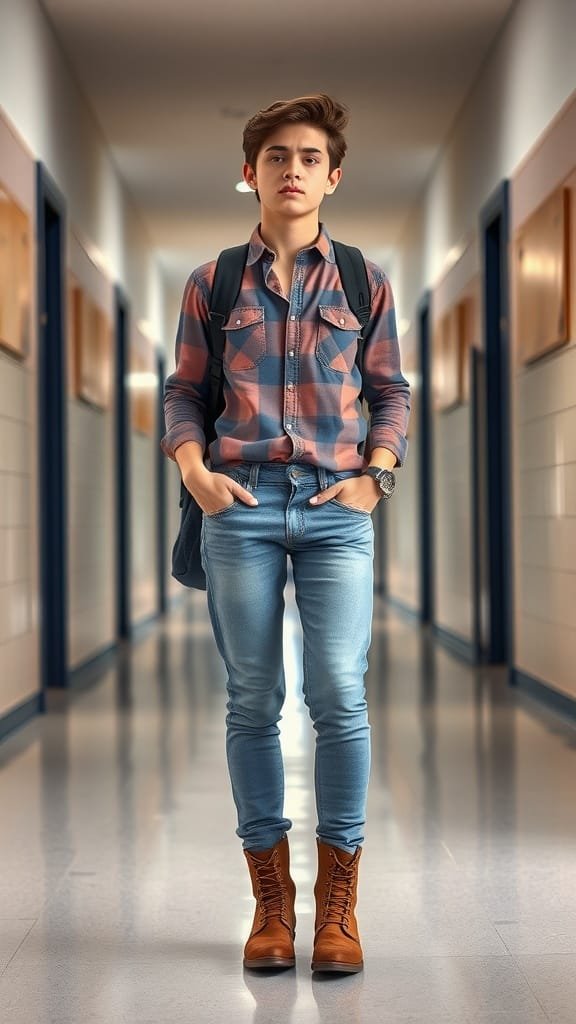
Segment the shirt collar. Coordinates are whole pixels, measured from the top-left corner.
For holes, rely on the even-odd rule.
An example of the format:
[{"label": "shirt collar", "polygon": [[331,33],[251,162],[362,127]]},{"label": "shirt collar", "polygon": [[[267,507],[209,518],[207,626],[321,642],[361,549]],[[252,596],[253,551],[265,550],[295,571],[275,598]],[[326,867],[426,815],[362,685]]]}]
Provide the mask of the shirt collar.
[{"label": "shirt collar", "polygon": [[[320,224],[320,231],[317,240],[310,246],[305,251],[316,249],[325,260],[329,263],[335,263],[335,259],[333,247],[329,234],[323,224]],[[254,230],[250,238],[247,265],[249,266],[255,263],[266,253],[272,252],[262,239],[258,225]]]}]

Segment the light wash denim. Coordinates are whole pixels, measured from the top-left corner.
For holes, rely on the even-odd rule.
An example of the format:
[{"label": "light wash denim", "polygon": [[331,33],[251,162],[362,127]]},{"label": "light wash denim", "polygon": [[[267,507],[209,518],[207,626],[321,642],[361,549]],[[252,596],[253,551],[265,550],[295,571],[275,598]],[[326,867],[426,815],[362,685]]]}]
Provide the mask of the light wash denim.
[{"label": "light wash denim", "polygon": [[371,630],[373,591],[373,528],[371,515],[333,500],[316,507],[308,503],[312,494],[358,472],[331,473],[305,464],[262,463],[223,470],[257,495],[259,506],[251,507],[239,502],[202,520],[202,558],[207,577],[209,609],[217,645],[228,670],[227,759],[238,820],[237,832],[245,849],[266,850],[280,841],[293,824],[284,814],[284,775],[278,725],[285,697],[282,639],[287,556],[291,556],[297,603],[303,628],[303,694],[316,731],[315,788],[319,839],[349,852],[362,844],[370,763],[370,737],[364,681]]}]

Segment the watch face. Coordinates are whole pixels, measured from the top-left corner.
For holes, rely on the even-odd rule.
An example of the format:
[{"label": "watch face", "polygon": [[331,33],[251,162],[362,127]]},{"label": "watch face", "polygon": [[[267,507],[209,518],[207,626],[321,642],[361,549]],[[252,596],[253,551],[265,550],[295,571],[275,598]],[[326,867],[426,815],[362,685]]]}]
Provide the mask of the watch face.
[{"label": "watch face", "polygon": [[389,497],[393,494],[395,486],[395,476],[393,472],[388,470],[383,470],[379,478],[379,482],[382,493],[385,497]]}]

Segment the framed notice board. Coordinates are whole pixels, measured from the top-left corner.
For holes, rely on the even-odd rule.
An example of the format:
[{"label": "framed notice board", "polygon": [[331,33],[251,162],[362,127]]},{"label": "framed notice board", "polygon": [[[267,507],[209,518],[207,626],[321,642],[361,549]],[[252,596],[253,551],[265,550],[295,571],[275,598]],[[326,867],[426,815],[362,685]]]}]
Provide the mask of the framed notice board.
[{"label": "framed notice board", "polygon": [[104,410],[109,407],[110,399],[112,362],[111,325],[105,314],[78,284],[70,284],[69,307],[71,314],[71,330],[74,372],[74,392],[77,397],[96,408]]},{"label": "framed notice board", "polygon": [[27,355],[30,347],[32,279],[31,252],[31,228],[29,215],[15,202],[7,191],[0,185],[0,345],[18,357],[23,358]]},{"label": "framed notice board", "polygon": [[142,335],[132,340],[130,360],[130,393],[132,430],[140,434],[151,437],[154,432],[156,392],[156,378],[154,362],[154,350],[152,344]]},{"label": "framed notice board", "polygon": [[446,412],[459,404],[461,399],[460,392],[459,328],[458,309],[454,305],[442,317],[436,326],[433,356],[433,370],[432,377],[435,412]]},{"label": "framed notice board", "polygon": [[569,338],[570,272],[570,190],[563,187],[554,191],[526,221],[518,231],[515,239],[514,262],[516,305],[516,319],[519,357],[522,363],[530,363],[567,342]]}]

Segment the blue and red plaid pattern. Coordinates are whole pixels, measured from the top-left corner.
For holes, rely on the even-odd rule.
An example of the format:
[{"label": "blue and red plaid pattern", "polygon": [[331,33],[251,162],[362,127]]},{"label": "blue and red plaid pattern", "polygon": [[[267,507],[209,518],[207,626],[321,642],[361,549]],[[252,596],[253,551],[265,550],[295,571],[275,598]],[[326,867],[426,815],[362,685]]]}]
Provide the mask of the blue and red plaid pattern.
[{"label": "blue and red plaid pattern", "polygon": [[[406,430],[410,409],[409,386],[401,372],[393,296],[388,279],[377,265],[367,261],[373,315],[365,334],[363,383],[355,361],[360,324],[346,301],[328,232],[322,227],[316,243],[297,254],[289,298],[284,297],[274,269],[274,255],[264,243],[257,228],[252,234],[241,291],[225,326],[224,379],[225,410],[216,422],[216,438],[209,447],[212,468],[246,462],[302,462],[334,471],[364,468],[368,459],[358,451],[368,432],[359,397],[362,388],[371,414],[367,450],[385,446],[396,454],[398,465],[403,463],[407,449]],[[192,439],[205,446],[203,423],[209,392],[209,349],[207,339],[209,305],[216,264],[214,260],[195,270],[186,283],[176,342],[176,371],[167,378],[164,403],[167,431],[161,442],[163,451],[172,458],[178,446]]]}]

